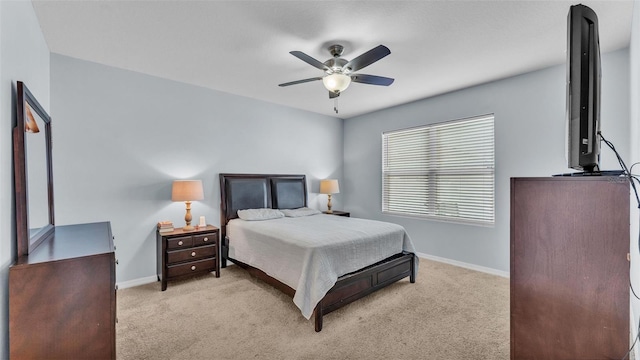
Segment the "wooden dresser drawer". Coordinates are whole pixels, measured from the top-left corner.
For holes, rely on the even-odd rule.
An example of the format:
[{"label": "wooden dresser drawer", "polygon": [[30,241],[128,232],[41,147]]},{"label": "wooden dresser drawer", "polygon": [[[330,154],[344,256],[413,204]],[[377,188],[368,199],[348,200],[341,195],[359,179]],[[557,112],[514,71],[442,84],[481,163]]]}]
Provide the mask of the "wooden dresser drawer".
[{"label": "wooden dresser drawer", "polygon": [[194,235],[193,238],[193,246],[198,246],[209,245],[213,243],[214,243],[214,241],[218,236],[217,232],[211,232],[213,233],[209,233],[198,235]]},{"label": "wooden dresser drawer", "polygon": [[188,237],[184,237],[172,238],[167,240],[167,249],[172,249],[189,248],[193,246],[192,238],[193,237],[189,236]]},{"label": "wooden dresser drawer", "polygon": [[216,247],[215,243],[214,245],[194,247],[189,249],[181,250],[169,251],[167,254],[167,261],[170,266],[176,263],[186,261],[197,260],[209,257],[213,257],[217,254]]},{"label": "wooden dresser drawer", "polygon": [[168,266],[168,277],[172,277],[177,276],[186,275],[194,273],[200,273],[206,270],[210,272],[216,270],[216,258],[212,258],[192,262],[182,263],[175,265]]}]

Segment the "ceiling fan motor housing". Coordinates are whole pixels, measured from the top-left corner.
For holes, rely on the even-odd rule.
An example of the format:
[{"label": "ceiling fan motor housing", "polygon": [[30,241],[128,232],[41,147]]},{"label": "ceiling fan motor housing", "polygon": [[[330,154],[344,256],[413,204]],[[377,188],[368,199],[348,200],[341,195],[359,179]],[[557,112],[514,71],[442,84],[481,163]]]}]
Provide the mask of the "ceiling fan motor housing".
[{"label": "ceiling fan motor housing", "polygon": [[347,60],[339,57],[335,57],[324,62],[325,65],[329,67],[332,71],[326,70],[325,72],[329,74],[332,73],[341,73],[345,72],[346,73],[347,72],[342,70],[349,70],[347,69],[343,69],[343,66],[347,64],[348,62]]}]

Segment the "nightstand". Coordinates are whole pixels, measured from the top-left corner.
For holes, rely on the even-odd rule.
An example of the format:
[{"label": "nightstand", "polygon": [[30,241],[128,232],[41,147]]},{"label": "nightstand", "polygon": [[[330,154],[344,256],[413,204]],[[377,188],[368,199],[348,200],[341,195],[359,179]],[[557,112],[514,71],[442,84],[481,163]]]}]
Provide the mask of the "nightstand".
[{"label": "nightstand", "polygon": [[350,212],[347,212],[334,210],[333,211],[332,213],[328,213],[327,211],[323,211],[324,214],[334,215],[339,216],[350,217]]},{"label": "nightstand", "polygon": [[220,257],[219,228],[210,225],[190,231],[185,231],[180,228],[176,229],[171,232],[163,233],[157,232],[157,270],[158,280],[161,281],[161,290],[165,291],[167,287],[167,281],[215,271],[216,277],[220,277]]}]

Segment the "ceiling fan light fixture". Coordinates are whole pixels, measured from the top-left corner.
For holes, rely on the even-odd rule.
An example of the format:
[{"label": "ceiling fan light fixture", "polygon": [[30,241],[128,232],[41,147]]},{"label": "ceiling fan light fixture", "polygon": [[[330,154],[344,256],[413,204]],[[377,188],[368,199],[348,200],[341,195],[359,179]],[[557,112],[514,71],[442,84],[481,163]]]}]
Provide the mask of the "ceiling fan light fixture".
[{"label": "ceiling fan light fixture", "polygon": [[335,93],[339,93],[347,89],[351,82],[351,77],[340,73],[332,73],[334,74],[326,75],[322,80],[324,85],[326,89],[330,91]]}]

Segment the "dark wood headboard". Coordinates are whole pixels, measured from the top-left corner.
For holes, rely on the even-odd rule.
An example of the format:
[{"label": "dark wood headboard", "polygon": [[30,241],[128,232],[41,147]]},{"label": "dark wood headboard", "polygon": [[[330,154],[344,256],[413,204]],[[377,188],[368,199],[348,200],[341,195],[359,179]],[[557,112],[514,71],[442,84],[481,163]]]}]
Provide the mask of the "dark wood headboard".
[{"label": "dark wood headboard", "polygon": [[244,209],[269,208],[280,209],[293,209],[307,206],[307,187],[305,175],[246,174],[224,174],[219,175],[220,180],[221,202],[220,206],[222,251],[223,265],[225,265],[228,252],[228,242],[226,238],[226,226],[229,221],[238,217],[236,211]]}]

